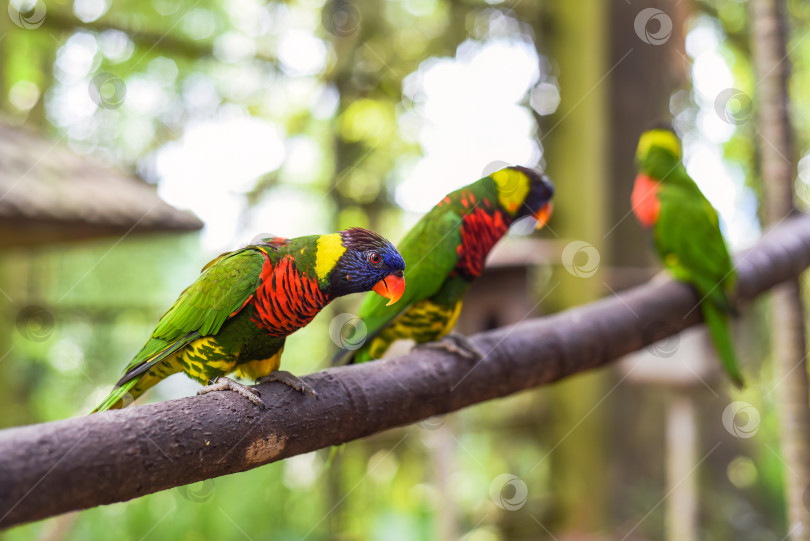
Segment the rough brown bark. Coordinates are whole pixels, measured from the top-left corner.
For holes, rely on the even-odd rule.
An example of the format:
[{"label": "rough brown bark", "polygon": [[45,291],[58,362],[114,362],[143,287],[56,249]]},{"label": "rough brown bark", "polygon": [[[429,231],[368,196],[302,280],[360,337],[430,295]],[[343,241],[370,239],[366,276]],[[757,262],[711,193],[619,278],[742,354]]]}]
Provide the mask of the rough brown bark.
[{"label": "rough brown bark", "polygon": [[[787,506],[789,523],[788,534],[793,541],[810,541],[810,513],[804,503],[804,495],[810,486],[810,399],[808,395],[808,378],[806,362],[805,315],[802,304],[799,278],[797,277],[776,288],[772,305],[772,348],[775,377],[779,384],[778,400],[780,409],[782,454],[786,463]],[[790,64],[786,49],[787,33],[784,2],[780,0],[753,0],[751,4],[754,62],[757,79],[761,171],[764,182],[764,198],[767,223],[774,225],[795,212],[793,197],[793,177],[795,168],[787,86]]]},{"label": "rough brown bark", "polygon": [[[258,387],[269,408],[259,409],[235,393],[223,392],[101,413],[84,417],[0,431],[0,528],[75,510],[131,499],[164,489],[250,469],[291,456],[342,443],[395,427],[540,385],[607,364],[632,351],[700,322],[700,311],[693,309],[698,298],[690,286],[670,281],[647,284],[593,304],[473,336],[476,346],[488,355],[476,363],[434,350],[423,350],[394,359],[325,370],[303,378],[319,392],[318,398],[306,397],[282,385],[268,383]],[[758,245],[738,257],[738,298],[744,301],[796,276],[810,264],[810,215],[793,218],[767,234]]]}]

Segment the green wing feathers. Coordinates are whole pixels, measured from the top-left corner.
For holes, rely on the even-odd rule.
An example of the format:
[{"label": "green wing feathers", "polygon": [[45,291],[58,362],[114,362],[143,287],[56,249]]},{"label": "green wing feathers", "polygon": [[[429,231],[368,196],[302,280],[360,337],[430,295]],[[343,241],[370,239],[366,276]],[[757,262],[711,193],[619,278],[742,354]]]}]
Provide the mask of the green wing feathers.
[{"label": "green wing feathers", "polygon": [[368,344],[400,314],[417,302],[428,298],[438,292],[457,263],[457,249],[461,241],[461,217],[448,206],[435,207],[418,222],[396,246],[405,261],[405,277],[407,286],[402,297],[395,305],[386,306],[386,300],[371,292],[364,297],[357,314],[366,325],[367,334],[364,346],[355,351],[340,351],[332,362],[339,364],[350,361],[359,362],[370,360]]},{"label": "green wing feathers", "polygon": [[461,240],[460,226],[461,218],[453,212],[446,212],[443,207],[435,208],[418,222],[405,236],[396,247],[406,262],[405,275],[407,286],[400,301],[391,306],[386,306],[386,301],[378,295],[370,293],[365,296],[358,313],[366,324],[370,334],[378,332],[401,312],[415,302],[430,297],[438,291],[457,262],[457,248]]},{"label": "green wing feathers", "polygon": [[180,296],[162,317],[147,343],[126,367],[124,375],[108,397],[96,410],[101,411],[115,406],[152,367],[168,358],[197,338],[216,334],[228,318],[235,314],[249,301],[259,284],[261,273],[266,257],[264,253],[253,249],[245,249],[224,254],[206,266],[198,279],[182,292]]},{"label": "green wing feathers", "polygon": [[261,271],[266,257],[261,252],[250,250],[242,250],[224,257],[212,266],[207,268],[197,280],[185,290],[161,319],[152,336],[168,340],[174,340],[194,331],[198,331],[203,337],[217,333],[225,321],[246,302],[258,287]]},{"label": "green wing feathers", "polygon": [[703,294],[708,294],[710,289],[720,289],[723,295],[733,287],[734,275],[732,262],[720,228],[717,212],[695,186],[695,193],[691,194],[681,187],[665,187],[660,191],[661,209],[658,223],[655,229],[655,242],[662,260],[676,275],[683,273],[701,289]]},{"label": "green wing feathers", "polygon": [[728,315],[734,310],[730,297],[736,279],[732,261],[721,231],[717,212],[684,171],[679,171],[683,177],[675,184],[662,183],[658,196],[661,204],[659,219],[655,227],[654,238],[657,249],[664,264],[676,279],[693,284],[701,297],[701,306],[706,324],[724,368],[735,384],[742,385],[742,379],[732,342],[729,326]]}]

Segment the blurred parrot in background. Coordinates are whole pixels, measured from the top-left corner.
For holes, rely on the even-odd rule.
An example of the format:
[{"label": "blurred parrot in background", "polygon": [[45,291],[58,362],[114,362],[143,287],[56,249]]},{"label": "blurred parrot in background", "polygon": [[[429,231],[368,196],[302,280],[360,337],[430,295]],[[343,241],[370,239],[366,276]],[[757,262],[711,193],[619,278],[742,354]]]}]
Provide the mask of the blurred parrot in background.
[{"label": "blurred parrot in background", "polygon": [[335,298],[352,293],[373,291],[393,303],[401,297],[405,287],[403,258],[390,242],[376,233],[360,228],[353,228],[338,233],[289,239],[274,237],[232,252],[222,254],[204,267],[199,278],[185,290],[160,320],[150,339],[125,369],[125,373],[110,394],[94,411],[123,407],[164,378],[180,371],[207,386],[197,393],[231,389],[258,405],[263,404],[255,391],[224,376],[235,370],[239,377],[268,381],[281,381],[307,394],[315,394],[305,383],[287,372],[278,371],[286,337],[309,323],[319,311]]},{"label": "blurred parrot in background", "polygon": [[487,255],[513,222],[522,218],[532,216],[536,219],[538,228],[546,224],[551,214],[551,199],[554,192],[553,185],[545,175],[524,167],[507,167],[447,195],[411,229],[397,246],[407,265],[408,288],[399,304],[392,307],[370,296],[364,298],[357,315],[367,328],[366,340],[358,350],[339,350],[332,363],[358,363],[381,358],[397,339],[412,339],[419,345],[443,339],[442,343],[430,344],[427,347],[440,347],[469,358],[481,358],[481,353],[461,335],[450,335],[461,310],[463,297],[472,282],[482,273]]},{"label": "blurred parrot in background", "polygon": [[735,283],[734,267],[721,231],[717,212],[687,173],[682,162],[682,145],[676,134],[668,128],[656,128],[641,134],[636,153],[638,171],[631,199],[634,213],[643,227],[650,230],[659,258],[675,279],[692,284],[701,296],[700,305],[706,325],[725,370],[736,386],[742,387],[743,380],[734,351],[728,318],[735,310],[729,298]]}]

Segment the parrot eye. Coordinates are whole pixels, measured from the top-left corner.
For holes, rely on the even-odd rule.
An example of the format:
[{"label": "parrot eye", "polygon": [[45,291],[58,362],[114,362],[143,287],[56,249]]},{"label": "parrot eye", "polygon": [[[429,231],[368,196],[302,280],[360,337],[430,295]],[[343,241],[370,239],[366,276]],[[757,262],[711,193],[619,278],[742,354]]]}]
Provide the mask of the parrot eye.
[{"label": "parrot eye", "polygon": [[368,253],[368,260],[371,264],[375,265],[379,265],[382,261],[382,259],[381,255],[377,252],[372,251]]}]

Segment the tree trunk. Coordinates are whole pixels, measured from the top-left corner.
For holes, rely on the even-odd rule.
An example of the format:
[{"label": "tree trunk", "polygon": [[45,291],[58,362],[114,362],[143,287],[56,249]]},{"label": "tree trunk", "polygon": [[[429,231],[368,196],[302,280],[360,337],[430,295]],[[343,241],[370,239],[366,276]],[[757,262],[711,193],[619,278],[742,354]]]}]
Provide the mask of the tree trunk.
[{"label": "tree trunk", "polygon": [[[609,63],[609,35],[604,21],[609,17],[608,4],[600,0],[590,0],[583,2],[556,2],[550,11],[548,45],[550,55],[560,67],[559,82],[562,100],[556,113],[547,119],[540,131],[550,177],[557,181],[559,192],[571,191],[589,196],[556,199],[553,230],[565,244],[575,241],[587,243],[576,256],[588,261],[585,265],[594,264],[593,255],[604,251],[603,238],[607,208],[605,193],[607,186],[603,173],[607,168],[609,82],[611,67]],[[548,440],[552,479],[558,521],[549,526],[560,533],[595,533],[604,525],[608,500],[607,455],[601,451],[606,445],[611,404],[603,403],[597,408],[593,407],[613,384],[609,373],[599,372],[567,381],[551,390],[555,407]],[[590,302],[604,294],[602,270],[580,276],[559,267],[555,279],[559,284],[547,303],[558,306],[575,306]]]},{"label": "tree trunk", "polygon": [[[787,506],[789,523],[788,534],[793,541],[810,540],[810,513],[803,503],[803,495],[810,486],[810,416],[804,326],[805,318],[801,298],[799,279],[793,279],[774,290],[772,309],[774,376],[778,382],[775,394],[778,398],[780,407],[782,451],[786,465]],[[752,37],[755,69],[757,78],[761,171],[764,184],[766,219],[769,224],[776,224],[795,212],[792,184],[795,165],[788,109],[789,105],[787,86],[790,63],[786,52],[787,30],[784,15],[784,2],[777,0],[751,0]]]}]

